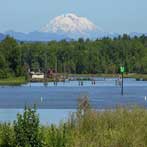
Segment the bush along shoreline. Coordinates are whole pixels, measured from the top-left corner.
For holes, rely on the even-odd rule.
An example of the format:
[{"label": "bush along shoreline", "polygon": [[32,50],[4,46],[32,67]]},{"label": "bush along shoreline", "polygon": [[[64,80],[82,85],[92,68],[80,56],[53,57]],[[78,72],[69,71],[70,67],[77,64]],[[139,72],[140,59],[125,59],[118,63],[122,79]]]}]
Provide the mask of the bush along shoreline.
[{"label": "bush along shoreline", "polygon": [[49,125],[41,125],[39,121],[39,117],[36,107],[32,108],[25,108],[23,114],[18,114],[16,120],[12,124],[8,123],[0,123],[0,147],[147,147],[147,109],[139,107],[126,108],[122,107],[118,107],[112,111],[113,110],[98,111],[91,109],[87,99],[83,99],[85,100],[80,101],[79,106],[77,112],[70,115],[68,121],[60,124],[58,126],[53,124]]}]

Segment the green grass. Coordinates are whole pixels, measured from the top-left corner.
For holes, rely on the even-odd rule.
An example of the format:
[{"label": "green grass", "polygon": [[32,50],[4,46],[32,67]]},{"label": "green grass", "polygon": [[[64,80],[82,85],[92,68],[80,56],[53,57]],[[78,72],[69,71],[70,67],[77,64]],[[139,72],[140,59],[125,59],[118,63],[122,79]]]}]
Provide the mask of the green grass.
[{"label": "green grass", "polygon": [[137,80],[142,80],[147,81],[147,74],[127,74],[129,75],[125,75],[125,77],[134,78]]},{"label": "green grass", "polygon": [[[111,110],[100,112],[95,111],[90,109],[85,111],[84,115],[79,111],[74,117],[72,116],[66,124],[66,130],[64,130],[64,125],[62,124],[58,127],[54,126],[54,130],[58,130],[56,131],[44,136],[45,138],[49,138],[46,141],[53,136],[57,136],[53,139],[57,142],[58,142],[58,131],[60,135],[64,133],[62,132],[65,132],[65,146],[72,147],[147,147],[147,110],[142,108],[136,107],[135,107],[130,110],[129,108],[117,108],[113,111]],[[50,132],[51,128],[52,127],[45,127],[45,131]],[[49,145],[52,146],[52,144]]]},{"label": "green grass", "polygon": [[19,85],[23,84],[27,82],[25,78],[26,77],[12,77],[10,78],[4,79],[0,79],[0,85]]}]

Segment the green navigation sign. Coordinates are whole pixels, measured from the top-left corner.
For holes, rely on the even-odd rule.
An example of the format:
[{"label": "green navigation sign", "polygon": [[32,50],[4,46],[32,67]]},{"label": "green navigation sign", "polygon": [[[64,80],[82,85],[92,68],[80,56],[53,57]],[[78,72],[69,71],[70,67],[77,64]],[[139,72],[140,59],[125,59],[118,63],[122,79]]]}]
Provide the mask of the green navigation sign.
[{"label": "green navigation sign", "polygon": [[123,73],[125,72],[125,69],[122,65],[120,68],[120,72]]}]

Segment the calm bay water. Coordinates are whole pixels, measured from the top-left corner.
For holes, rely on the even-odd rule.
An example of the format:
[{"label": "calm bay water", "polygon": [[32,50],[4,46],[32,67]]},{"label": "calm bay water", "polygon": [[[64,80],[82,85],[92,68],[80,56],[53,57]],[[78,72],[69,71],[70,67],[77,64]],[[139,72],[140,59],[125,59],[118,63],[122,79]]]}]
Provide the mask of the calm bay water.
[{"label": "calm bay water", "polygon": [[[76,110],[74,109],[38,109],[37,111],[38,115],[39,113],[40,123],[46,125],[54,124],[58,125],[61,122],[68,120],[68,116],[69,117],[71,113],[76,112]],[[0,122],[10,122],[12,123],[16,118],[18,113],[22,114],[24,110],[22,109],[0,109]]]},{"label": "calm bay water", "polygon": [[22,113],[25,105],[34,106],[32,105],[37,104],[39,116],[40,116],[41,123],[45,124],[49,123],[58,123],[63,119],[65,120],[70,112],[76,111],[78,99],[84,96],[88,96],[91,104],[93,108],[101,109],[112,108],[116,107],[116,105],[138,105],[147,107],[147,101],[145,101],[145,96],[147,96],[147,81],[137,81],[134,79],[124,79],[124,96],[121,96],[120,92],[121,90],[119,86],[116,86],[115,81],[117,79],[111,78],[104,79],[102,78],[96,78],[96,84],[92,85],[91,81],[84,81],[83,86],[79,86],[79,82],[75,81],[59,82],[57,86],[54,86],[54,83],[48,83],[48,85],[44,85],[43,83],[29,83],[25,85],[19,86],[12,86],[14,87],[8,86],[0,87],[0,121],[12,121],[16,119],[16,115],[18,112]]}]

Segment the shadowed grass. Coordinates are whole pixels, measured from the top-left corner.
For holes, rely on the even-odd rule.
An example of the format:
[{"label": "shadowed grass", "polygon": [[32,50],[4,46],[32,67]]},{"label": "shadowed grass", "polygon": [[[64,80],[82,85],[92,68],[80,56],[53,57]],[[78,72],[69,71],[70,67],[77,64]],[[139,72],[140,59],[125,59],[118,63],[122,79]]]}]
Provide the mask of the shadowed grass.
[{"label": "shadowed grass", "polygon": [[26,77],[13,77],[5,79],[0,79],[0,85],[13,85],[11,86],[15,85],[19,85],[24,84],[27,82],[25,78]]}]

